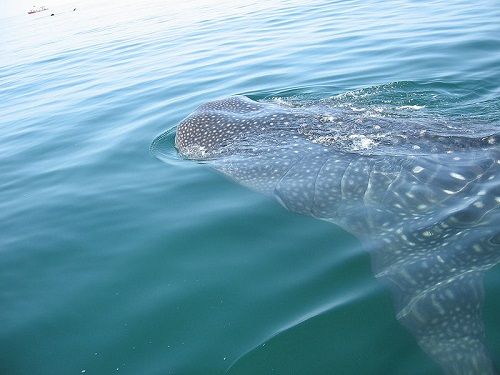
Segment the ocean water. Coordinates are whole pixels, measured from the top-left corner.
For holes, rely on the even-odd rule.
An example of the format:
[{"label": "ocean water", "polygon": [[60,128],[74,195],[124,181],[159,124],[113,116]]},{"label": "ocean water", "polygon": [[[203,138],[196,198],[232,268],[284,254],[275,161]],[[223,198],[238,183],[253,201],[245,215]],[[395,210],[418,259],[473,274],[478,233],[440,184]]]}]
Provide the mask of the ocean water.
[{"label": "ocean water", "polygon": [[[397,322],[390,294],[373,276],[369,257],[357,239],[337,226],[289,212],[269,198],[238,185],[202,165],[173,157],[170,163],[161,163],[148,151],[154,137],[172,128],[204,102],[237,94],[257,98],[337,98],[354,107],[374,105],[409,107],[409,115],[423,107],[469,121],[500,125],[500,6],[497,1],[265,1],[200,1],[170,2],[141,1],[79,4],[75,13],[71,2],[39,14],[14,16],[0,19],[0,374],[401,374],[440,374],[440,369],[422,352],[411,335]],[[496,365],[500,369],[500,276],[498,266],[486,273],[484,317],[488,345]]]}]

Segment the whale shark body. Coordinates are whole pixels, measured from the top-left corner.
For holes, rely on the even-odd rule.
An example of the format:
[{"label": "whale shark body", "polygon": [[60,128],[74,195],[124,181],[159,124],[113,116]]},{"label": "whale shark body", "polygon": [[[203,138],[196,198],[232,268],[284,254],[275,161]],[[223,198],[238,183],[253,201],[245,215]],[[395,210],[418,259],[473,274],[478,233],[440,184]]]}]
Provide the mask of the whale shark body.
[{"label": "whale shark body", "polygon": [[389,286],[394,298],[397,318],[415,337],[421,348],[440,364],[446,374],[494,374],[495,370],[484,342],[485,332],[481,317],[483,294],[482,279],[484,272],[500,261],[500,138],[497,127],[485,124],[467,124],[466,120],[414,114],[413,108],[388,113],[378,109],[337,107],[326,101],[317,101],[296,103],[281,101],[255,101],[241,95],[203,104],[177,127],[175,145],[182,157],[206,164],[248,187],[274,196],[289,210],[332,222],[358,237],[371,256],[375,276]]}]

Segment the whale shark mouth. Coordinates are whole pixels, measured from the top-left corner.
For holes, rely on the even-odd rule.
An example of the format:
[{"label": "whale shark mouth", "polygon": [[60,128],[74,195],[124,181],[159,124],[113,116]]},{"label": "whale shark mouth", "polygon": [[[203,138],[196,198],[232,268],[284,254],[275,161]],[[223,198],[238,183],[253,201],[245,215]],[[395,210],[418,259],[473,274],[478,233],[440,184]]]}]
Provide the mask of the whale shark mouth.
[{"label": "whale shark mouth", "polygon": [[397,318],[416,338],[421,347],[450,374],[494,374],[492,362],[484,343],[485,332],[481,318],[483,296],[482,275],[500,261],[500,148],[499,123],[448,117],[425,111],[424,106],[374,107],[345,106],[328,100],[315,101],[255,100],[240,96],[205,103],[178,125],[174,144],[183,158],[202,161],[241,184],[273,196],[289,210],[332,222],[357,236],[371,255],[374,273],[391,291],[394,298]]}]

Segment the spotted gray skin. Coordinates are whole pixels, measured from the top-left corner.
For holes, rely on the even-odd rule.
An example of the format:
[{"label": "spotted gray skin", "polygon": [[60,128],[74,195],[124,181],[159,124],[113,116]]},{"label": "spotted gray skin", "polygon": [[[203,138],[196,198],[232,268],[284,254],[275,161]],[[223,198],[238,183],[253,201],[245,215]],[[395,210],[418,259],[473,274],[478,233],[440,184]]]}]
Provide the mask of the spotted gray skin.
[{"label": "spotted gray skin", "polygon": [[500,261],[500,154],[497,134],[475,136],[465,135],[459,130],[445,135],[429,131],[425,123],[399,119],[360,119],[358,112],[321,105],[309,105],[296,108],[275,103],[253,101],[245,97],[233,97],[204,104],[177,126],[176,147],[182,156],[205,163],[245,185],[274,196],[289,210],[335,223],[358,237],[364,244],[371,255],[375,275],[389,286],[394,296],[398,320],[413,333],[422,349],[441,365],[446,374],[495,374],[492,363],[484,342],[485,333],[481,317],[481,308],[483,297],[482,274]]}]

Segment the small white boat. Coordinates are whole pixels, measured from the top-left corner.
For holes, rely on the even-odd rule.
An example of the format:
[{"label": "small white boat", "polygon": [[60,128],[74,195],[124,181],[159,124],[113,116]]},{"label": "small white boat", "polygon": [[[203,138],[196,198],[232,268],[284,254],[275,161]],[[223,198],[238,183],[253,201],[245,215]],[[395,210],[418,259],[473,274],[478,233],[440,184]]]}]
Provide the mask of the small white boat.
[{"label": "small white boat", "polygon": [[45,11],[49,9],[48,8],[44,6],[39,7],[33,6],[33,8],[28,11],[28,14],[32,14]]}]

